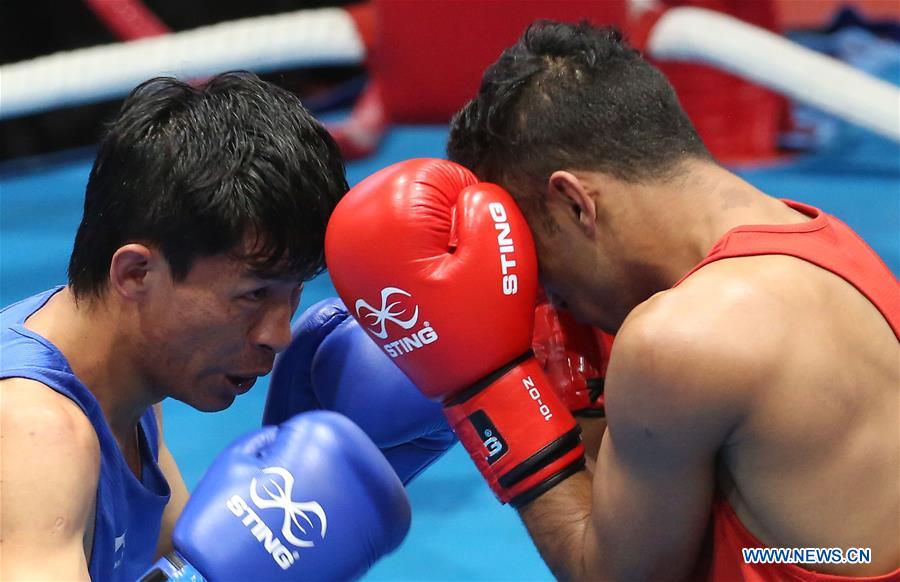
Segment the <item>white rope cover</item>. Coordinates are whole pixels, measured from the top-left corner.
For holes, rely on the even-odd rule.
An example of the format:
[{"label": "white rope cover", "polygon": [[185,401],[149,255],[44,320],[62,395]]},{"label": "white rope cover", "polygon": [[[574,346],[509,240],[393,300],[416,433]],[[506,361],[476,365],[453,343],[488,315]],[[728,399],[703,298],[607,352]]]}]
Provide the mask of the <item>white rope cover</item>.
[{"label": "white rope cover", "polygon": [[[245,69],[262,72],[294,67],[360,64],[365,57],[365,47],[350,15],[341,8],[325,8],[243,19],[147,39],[64,52],[17,63],[0,66],[0,119],[125,96],[136,85],[151,77],[164,75],[182,78],[200,78],[231,69]],[[875,78],[838,61],[805,48],[782,37],[723,14],[699,8],[681,7],[666,11],[651,31],[647,49],[654,58],[710,64],[867,128],[896,141],[900,141],[900,91],[896,86]]]},{"label": "white rope cover", "polygon": [[679,7],[666,11],[653,28],[648,43],[649,53],[655,58],[709,64],[869,129],[900,143],[900,89],[894,85],[871,76],[839,61],[806,48],[768,31],[723,14],[699,8]]},{"label": "white rope cover", "polygon": [[241,69],[263,72],[281,69],[329,65],[349,65],[361,63],[365,55],[364,45],[352,19],[346,11],[338,8],[322,8],[237,20],[166,35],[117,44],[99,46],[54,54],[16,63],[0,66],[0,120],[55,108],[84,104],[124,96],[141,82],[156,76],[173,76],[187,79],[204,77],[228,70]]}]

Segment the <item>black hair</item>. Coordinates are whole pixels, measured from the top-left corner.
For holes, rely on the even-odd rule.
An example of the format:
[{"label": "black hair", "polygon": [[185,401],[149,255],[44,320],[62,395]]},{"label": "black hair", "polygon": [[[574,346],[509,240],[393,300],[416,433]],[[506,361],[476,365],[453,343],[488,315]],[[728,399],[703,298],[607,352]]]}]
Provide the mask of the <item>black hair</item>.
[{"label": "black hair", "polygon": [[[106,288],[112,255],[124,244],[138,242],[158,248],[169,263],[174,281],[184,280],[196,258],[228,253],[247,262],[250,269],[261,277],[292,277],[307,280],[324,270],[324,231],[331,212],[348,187],[338,145],[294,95],[247,72],[229,72],[214,77],[199,88],[169,77],[148,80],[133,90],[103,138],[87,184],[83,217],[76,235],[68,269],[69,283],[76,297],[101,296]],[[249,252],[240,252],[248,235],[254,242]]]},{"label": "black hair", "polygon": [[448,149],[449,158],[475,171],[483,179],[504,183],[504,178],[519,176],[544,183],[554,170],[571,169],[602,171],[623,180],[635,182],[667,176],[685,157],[711,157],[680,105],[668,80],[624,41],[617,28],[592,26],[586,22],[573,24],[542,20],[531,24],[517,42],[503,52],[498,61],[485,71],[478,94],[452,120]]}]

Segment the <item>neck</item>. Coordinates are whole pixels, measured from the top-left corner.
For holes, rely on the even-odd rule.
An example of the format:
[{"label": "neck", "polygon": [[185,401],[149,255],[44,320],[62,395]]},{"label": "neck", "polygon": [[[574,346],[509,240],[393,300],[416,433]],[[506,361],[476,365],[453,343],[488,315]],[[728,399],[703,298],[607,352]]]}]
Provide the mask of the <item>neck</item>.
[{"label": "neck", "polygon": [[786,206],[782,202],[763,193],[739,177],[713,163],[701,161],[685,162],[685,172],[677,178],[654,184],[629,187],[623,195],[628,197],[627,220],[633,233],[633,245],[644,272],[650,272],[658,291],[670,288],[695,266],[701,262],[720,238],[737,226],[753,224],[783,224],[808,220],[805,216]]},{"label": "neck", "polygon": [[113,433],[120,444],[132,442],[135,426],[149,406],[160,400],[139,374],[140,367],[134,365],[136,348],[125,331],[132,322],[124,308],[113,301],[102,298],[75,301],[72,291],[67,286],[28,320],[28,326],[48,339],[63,353],[76,376],[96,398]]}]

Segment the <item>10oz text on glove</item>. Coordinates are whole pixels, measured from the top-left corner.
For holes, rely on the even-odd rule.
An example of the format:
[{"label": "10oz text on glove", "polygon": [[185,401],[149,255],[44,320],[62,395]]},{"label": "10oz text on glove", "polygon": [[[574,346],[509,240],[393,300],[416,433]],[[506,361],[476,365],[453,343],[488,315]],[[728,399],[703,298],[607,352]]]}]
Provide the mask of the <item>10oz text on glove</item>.
[{"label": "10oz text on glove", "polygon": [[545,421],[549,421],[553,415],[548,405],[543,403],[541,395],[531,376],[528,376],[522,380],[523,385],[533,400],[535,400],[539,407],[539,411],[545,420]]}]

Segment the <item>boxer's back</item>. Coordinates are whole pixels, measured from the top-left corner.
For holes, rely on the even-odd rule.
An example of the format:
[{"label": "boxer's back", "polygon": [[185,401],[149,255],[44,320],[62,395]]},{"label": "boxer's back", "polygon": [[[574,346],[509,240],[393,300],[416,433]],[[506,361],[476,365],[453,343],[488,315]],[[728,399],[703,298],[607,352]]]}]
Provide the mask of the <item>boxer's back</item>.
[{"label": "boxer's back", "polygon": [[768,547],[872,548],[872,564],[816,564],[817,571],[848,575],[874,575],[895,569],[900,561],[900,498],[900,422],[900,345],[885,316],[868,298],[843,278],[819,266],[793,256],[765,255],[719,260],[702,268],[671,292],[699,298],[712,333],[756,334],[745,340],[760,347],[758,365],[765,368],[745,401],[741,420],[719,454],[718,489],[748,530]]},{"label": "boxer's back", "polygon": [[[783,307],[773,314],[783,320],[770,322],[779,353],[767,385],[760,386],[734,439],[734,445],[722,455],[722,491],[746,527],[770,547],[872,548],[871,568],[858,565],[816,567],[835,573],[879,573],[895,568],[900,558],[898,531],[900,476],[900,426],[897,419],[900,408],[900,346],[883,316],[861,293],[841,278],[809,263],[791,257],[769,256],[728,261],[760,282]],[[731,478],[738,487],[728,486]]]}]

